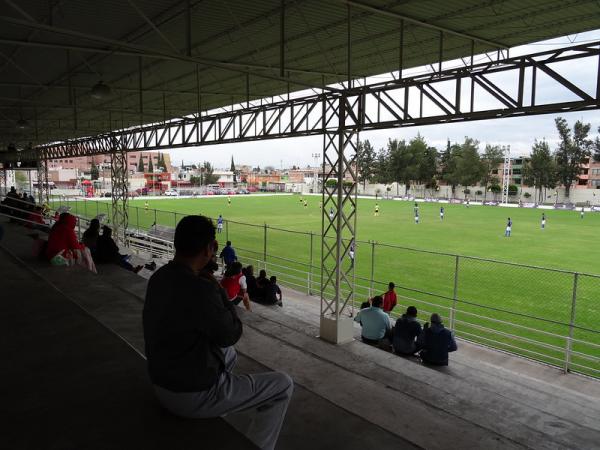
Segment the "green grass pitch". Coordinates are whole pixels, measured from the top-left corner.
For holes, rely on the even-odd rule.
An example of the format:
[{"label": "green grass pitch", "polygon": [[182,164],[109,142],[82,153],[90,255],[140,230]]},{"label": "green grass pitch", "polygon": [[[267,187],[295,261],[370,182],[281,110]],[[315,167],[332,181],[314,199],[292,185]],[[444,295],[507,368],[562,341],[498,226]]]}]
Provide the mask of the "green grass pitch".
[{"label": "green grass pitch", "polygon": [[[576,211],[470,206],[419,202],[420,224],[414,224],[413,202],[379,200],[380,216],[374,218],[375,199],[358,199],[356,264],[357,302],[363,302],[370,293],[383,292],[388,281],[396,282],[400,305],[395,313],[413,303],[422,313],[421,318],[434,311],[439,312],[448,320],[454,294],[456,257],[389,247],[384,244],[451,254],[457,254],[584,273],[599,273],[600,238],[600,213],[586,212],[582,220]],[[458,336],[561,366],[569,330],[573,293],[574,275],[468,258],[459,258],[456,285],[456,331]],[[156,208],[156,223],[172,227],[185,214],[203,214],[214,218],[221,214],[227,221],[227,235],[241,256],[242,262],[253,262],[251,258],[262,259],[264,248],[264,224],[267,223],[267,268],[284,283],[306,291],[308,265],[310,261],[310,235],[283,231],[313,232],[313,291],[317,292],[320,273],[321,229],[320,196],[305,196],[309,207],[302,206],[299,195],[263,196],[262,195],[232,196],[231,207],[224,196],[189,199],[149,199],[149,211],[144,210],[145,199],[131,200],[129,218],[132,227],[148,228],[154,221]],[[600,341],[597,324],[600,319],[600,278],[579,275],[577,281],[575,319],[573,338],[598,345]],[[574,370],[600,376],[600,365],[575,353],[572,359]],[[78,214],[90,216],[107,211],[109,202],[79,202],[76,208]],[[585,355],[600,356],[600,348],[574,342],[572,349]],[[513,220],[512,238],[503,237],[507,217]],[[372,253],[374,248],[374,283],[370,282]],[[540,225],[542,211],[546,213],[547,225],[543,231]],[[440,221],[439,206],[445,207],[445,220]],[[248,227],[234,222],[258,225]],[[590,367],[597,372],[584,369],[582,365]],[[367,241],[377,241],[374,247]],[[218,238],[225,240],[225,232]],[[519,335],[518,340],[508,335]]]}]

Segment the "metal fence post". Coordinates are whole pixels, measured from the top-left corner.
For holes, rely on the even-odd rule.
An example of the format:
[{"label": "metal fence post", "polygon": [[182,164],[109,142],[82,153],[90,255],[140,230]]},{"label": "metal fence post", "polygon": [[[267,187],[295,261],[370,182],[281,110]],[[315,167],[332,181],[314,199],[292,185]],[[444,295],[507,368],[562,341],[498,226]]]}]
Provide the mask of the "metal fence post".
[{"label": "metal fence post", "polygon": [[264,268],[266,271],[267,253],[267,225],[265,222],[264,227],[263,246],[263,260]]},{"label": "metal fence post", "polygon": [[155,230],[156,230],[157,220],[157,211],[158,210],[154,209],[154,225],[153,225]]},{"label": "metal fence post", "polygon": [[375,257],[375,241],[370,241],[371,245],[371,262],[369,292],[369,297],[370,299],[373,295],[374,279]]},{"label": "metal fence post", "polygon": [[571,312],[569,326],[569,333],[566,344],[565,355],[565,359],[564,372],[567,373],[569,372],[569,367],[571,362],[572,344],[574,329],[575,316],[576,310],[577,291],[578,279],[579,275],[576,271],[574,274],[573,287],[571,308]]},{"label": "metal fence post", "polygon": [[458,288],[458,284],[459,262],[459,255],[455,255],[455,260],[454,285],[453,290],[453,298],[452,305],[450,313],[450,330],[453,331],[455,330],[455,320],[457,300]]},{"label": "metal fence post", "polygon": [[308,282],[307,290],[308,294],[308,295],[312,295],[312,279],[313,257],[313,240],[314,236],[313,232],[310,232],[310,240],[309,261]]},{"label": "metal fence post", "polygon": [[227,220],[223,221],[225,222],[225,229],[226,241],[229,241],[229,234],[228,227],[229,229],[228,225],[229,221]]}]

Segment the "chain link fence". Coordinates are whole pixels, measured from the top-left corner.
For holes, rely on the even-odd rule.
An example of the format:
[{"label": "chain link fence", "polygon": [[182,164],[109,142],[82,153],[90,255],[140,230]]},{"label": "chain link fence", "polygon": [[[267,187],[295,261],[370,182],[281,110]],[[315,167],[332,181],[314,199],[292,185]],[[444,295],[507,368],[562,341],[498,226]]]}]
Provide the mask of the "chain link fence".
[{"label": "chain link fence", "polygon": [[[434,312],[440,314],[449,328],[460,338],[546,363],[563,369],[600,378],[600,276],[446,253],[427,251],[372,241],[356,240],[354,300],[347,311],[351,315],[368,298],[385,292],[389,281],[395,282],[399,305],[391,315],[396,318],[410,305],[416,306],[423,322]],[[321,234],[288,230],[275,227],[225,220],[223,231],[218,237],[222,244],[230,239],[243,264],[252,264],[256,271],[266,269],[269,276],[276,275],[280,283],[308,295],[319,295],[321,283]],[[184,214],[129,206],[130,229],[151,234],[155,226],[174,228]],[[105,213],[110,220],[110,202],[100,201],[72,200],[67,203],[75,214],[90,218]]]}]

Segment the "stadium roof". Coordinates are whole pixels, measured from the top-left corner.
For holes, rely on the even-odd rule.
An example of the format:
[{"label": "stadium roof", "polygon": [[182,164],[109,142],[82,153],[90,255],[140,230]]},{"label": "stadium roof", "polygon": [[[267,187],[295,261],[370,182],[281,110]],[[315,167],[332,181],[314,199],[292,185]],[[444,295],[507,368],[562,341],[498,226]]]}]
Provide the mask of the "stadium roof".
[{"label": "stadium roof", "polygon": [[[404,69],[435,63],[440,59],[449,60],[489,51],[598,28],[600,24],[600,6],[597,1],[571,0],[402,0],[398,1],[372,0],[122,0],[84,1],[62,0],[4,0],[0,9],[0,144],[4,150],[9,142],[36,144],[80,136],[172,118],[236,103],[347,80],[349,67],[353,79],[398,70],[401,52]],[[347,64],[348,32],[350,37],[351,63]],[[110,94],[96,86],[101,81],[110,88]]]}]

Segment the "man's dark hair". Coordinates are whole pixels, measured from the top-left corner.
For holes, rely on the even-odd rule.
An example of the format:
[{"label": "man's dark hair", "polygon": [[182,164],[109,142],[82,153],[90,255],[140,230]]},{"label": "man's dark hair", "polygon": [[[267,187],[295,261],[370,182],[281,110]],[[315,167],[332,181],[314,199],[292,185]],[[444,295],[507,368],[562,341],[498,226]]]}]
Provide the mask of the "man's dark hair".
[{"label": "man's dark hair", "polygon": [[242,271],[242,265],[239,261],[235,261],[228,266],[224,274],[225,277],[229,277],[240,274]]},{"label": "man's dark hair", "polygon": [[375,296],[374,298],[373,296],[371,303],[373,307],[382,307],[383,303],[383,298],[380,296]]},{"label": "man's dark hair", "polygon": [[390,290],[395,288],[395,284],[392,282],[390,282],[388,286],[389,291]]},{"label": "man's dark hair", "polygon": [[228,240],[226,243],[226,246],[231,246],[231,241]]},{"label": "man's dark hair", "polygon": [[415,317],[417,316],[417,311],[416,307],[412,306],[409,306],[406,311],[406,315],[408,316]]},{"label": "man's dark hair", "polygon": [[276,276],[271,276],[270,278],[270,282],[272,283],[276,283],[277,281],[277,280]]},{"label": "man's dark hair", "polygon": [[195,215],[187,216],[180,220],[176,227],[174,239],[174,245],[177,254],[188,257],[192,257],[197,255],[215,240],[215,227],[211,220],[205,216]]}]

